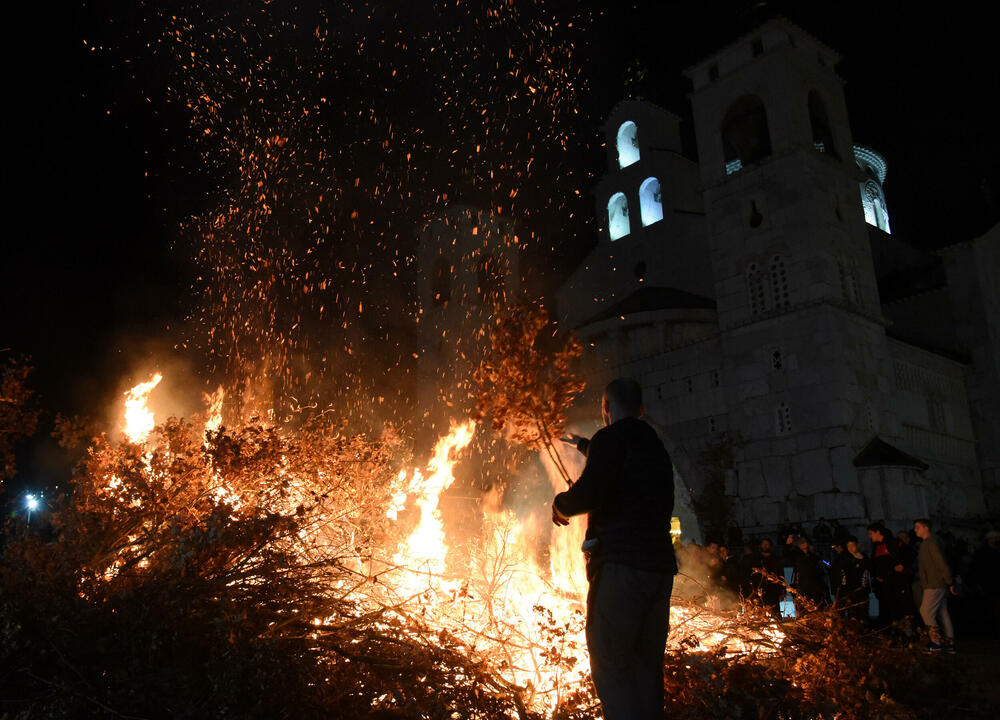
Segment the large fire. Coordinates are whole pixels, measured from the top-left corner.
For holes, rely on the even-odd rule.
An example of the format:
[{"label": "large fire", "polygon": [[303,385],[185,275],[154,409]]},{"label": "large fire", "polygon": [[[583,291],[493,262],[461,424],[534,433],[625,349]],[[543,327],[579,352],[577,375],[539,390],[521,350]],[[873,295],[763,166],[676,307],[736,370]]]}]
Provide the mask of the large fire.
[{"label": "large fire", "polygon": [[136,385],[126,393],[125,408],[125,422],[123,431],[131,442],[137,443],[144,442],[155,427],[154,415],[147,405],[150,393],[162,381],[163,377],[161,373],[157,372],[147,381]]},{"label": "large fire", "polygon": [[[545,515],[536,513],[523,518],[490,495],[482,499],[476,530],[450,544],[440,512],[441,497],[455,482],[455,468],[478,429],[473,420],[455,424],[437,442],[427,466],[398,472],[384,515],[394,530],[386,543],[355,569],[366,578],[350,591],[373,609],[389,608],[458,639],[469,653],[490,664],[519,693],[526,707],[549,715],[567,695],[588,682],[589,668],[584,631],[586,582],[579,545],[583,529],[579,520],[563,531],[545,533]],[[672,644],[726,652],[767,652],[781,642],[782,634],[775,625],[766,625],[755,633],[733,630],[733,611],[725,612],[700,605],[675,603],[671,610]],[[153,415],[145,402],[162,377],[159,372],[127,393],[125,434],[132,443],[146,443],[147,470],[155,442]],[[322,558],[323,522],[299,532],[298,545],[304,560],[313,563]],[[299,477],[272,510],[292,516],[313,490]],[[204,428],[207,443],[220,428],[224,396],[222,389],[204,397],[208,406]],[[218,501],[238,510],[244,498],[213,471],[207,491]],[[564,482],[550,459],[541,457],[554,489]],[[311,624],[319,634],[336,619],[315,617]],[[562,461],[572,470],[578,470],[581,458],[568,454]],[[113,579],[122,563],[116,558],[104,575]],[[111,476],[107,489],[116,493],[122,482]],[[330,507],[330,515],[347,514],[350,509]]]}]

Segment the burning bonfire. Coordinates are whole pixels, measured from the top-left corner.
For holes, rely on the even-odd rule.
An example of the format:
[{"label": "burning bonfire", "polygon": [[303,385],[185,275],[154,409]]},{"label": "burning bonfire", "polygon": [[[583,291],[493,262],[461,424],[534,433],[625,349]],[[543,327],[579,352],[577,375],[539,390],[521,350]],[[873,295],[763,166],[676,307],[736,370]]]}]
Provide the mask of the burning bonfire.
[{"label": "burning bonfire", "polygon": [[[439,503],[455,478],[456,465],[482,425],[472,420],[457,422],[438,440],[427,463],[413,463],[399,434],[388,430],[376,439],[353,435],[321,414],[290,430],[252,419],[227,427],[222,390],[208,397],[204,415],[157,423],[147,404],[162,376],[156,375],[127,393],[124,431],[118,438],[94,437],[74,478],[73,496],[59,502],[50,539],[23,532],[6,547],[2,569],[5,663],[16,671],[34,711],[54,717],[303,717],[522,718],[597,718],[601,711],[590,686],[584,634],[585,583],[575,542],[553,544],[536,516],[520,516],[492,496],[482,501],[477,531],[457,542],[444,530]],[[668,710],[676,717],[915,717],[892,699],[894,684],[912,680],[915,666],[887,642],[874,642],[830,611],[779,625],[750,604],[728,608],[704,598],[675,598],[665,668]],[[548,463],[553,490],[563,484],[561,472]]]}]

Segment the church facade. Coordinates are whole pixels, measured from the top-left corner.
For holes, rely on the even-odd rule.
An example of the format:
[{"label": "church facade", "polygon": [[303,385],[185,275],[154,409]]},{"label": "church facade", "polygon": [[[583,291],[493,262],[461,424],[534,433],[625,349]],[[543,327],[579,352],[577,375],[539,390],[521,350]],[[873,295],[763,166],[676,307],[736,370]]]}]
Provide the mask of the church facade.
[{"label": "church facade", "polygon": [[1000,305],[1000,227],[935,253],[919,252],[892,234],[884,190],[888,164],[875,150],[854,143],[835,52],[799,27],[779,17],[688,68],[699,161],[682,154],[678,117],[645,101],[622,101],[605,124],[608,170],[594,189],[600,240],[555,294],[560,327],[574,329],[588,347],[582,364],[590,387],[599,389],[614,376],[632,376],[643,385],[648,417],[667,441],[684,491],[689,492],[705,529],[731,522],[761,534],[789,523],[834,519],[856,530],[876,518],[904,528],[916,517],[931,516],[961,532],[1000,508]]}]

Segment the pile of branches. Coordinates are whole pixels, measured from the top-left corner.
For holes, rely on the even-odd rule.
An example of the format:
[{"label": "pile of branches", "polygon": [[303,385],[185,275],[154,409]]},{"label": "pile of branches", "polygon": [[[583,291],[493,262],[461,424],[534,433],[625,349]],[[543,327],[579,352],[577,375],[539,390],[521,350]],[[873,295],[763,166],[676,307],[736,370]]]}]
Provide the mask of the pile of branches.
[{"label": "pile of branches", "polygon": [[[53,500],[50,532],[8,520],[0,562],[0,711],[3,718],[347,718],[539,718],[525,703],[525,691],[505,679],[502,654],[488,655],[424,615],[419,601],[377,592],[384,566],[372,561],[373,549],[394,546],[393,530],[386,517],[406,449],[391,432],[376,440],[350,434],[323,415],[287,434],[258,422],[206,433],[201,423],[170,420],[141,445],[101,436],[92,439],[64,497]],[[826,608],[779,624],[750,602],[745,613],[709,613],[722,643],[707,651],[688,622],[674,628],[665,664],[665,711],[670,718],[821,718],[906,720],[925,716],[953,693],[953,678],[926,663],[916,648],[901,645]],[[542,629],[544,666],[569,671],[582,649],[570,640],[572,628],[550,614]],[[600,716],[600,705],[587,683],[569,686],[552,717],[573,720]],[[23,436],[16,424],[35,420],[12,403],[1,431]],[[14,373],[5,398],[27,401],[22,374]],[[680,599],[690,620],[705,610],[705,600]],[[746,638],[754,638],[759,649],[734,651]]]},{"label": "pile of branches", "polygon": [[[961,684],[959,673],[950,663],[934,663],[916,642],[905,644],[873,631],[867,624],[844,618],[838,609],[824,608],[778,623],[762,605],[747,604],[743,613],[716,614],[688,599],[674,599],[673,604],[685,607],[692,622],[700,612],[708,614],[723,642],[707,650],[686,623],[672,629],[664,665],[665,717],[676,720],[902,720],[951,716],[957,689]],[[599,704],[594,694],[585,688],[572,695],[554,716],[562,720],[589,720],[599,715]],[[962,717],[987,717],[965,708]],[[741,643],[753,637],[753,648],[745,649]],[[770,632],[777,627],[781,635]]]},{"label": "pile of branches", "polygon": [[583,344],[571,333],[558,337],[546,311],[540,304],[525,301],[496,309],[490,329],[491,348],[473,375],[477,387],[475,421],[490,418],[493,430],[506,431],[511,441],[546,454],[568,485],[573,483],[555,444],[568,423],[566,413],[576,397],[585,389],[586,382],[573,370],[574,363],[583,354]]},{"label": "pile of branches", "polygon": [[199,425],[171,419],[143,446],[96,437],[76,472],[68,495],[54,502],[51,534],[9,524],[0,570],[0,712],[12,718],[124,717],[141,718],[216,718],[377,717],[381,707],[399,717],[485,718],[526,715],[516,693],[475,653],[400,605],[378,604],[364,588],[379,581],[366,571],[366,549],[381,544],[399,445],[391,436],[374,441],[346,435],[341,425],[319,420],[288,437],[260,423],[204,435]]}]

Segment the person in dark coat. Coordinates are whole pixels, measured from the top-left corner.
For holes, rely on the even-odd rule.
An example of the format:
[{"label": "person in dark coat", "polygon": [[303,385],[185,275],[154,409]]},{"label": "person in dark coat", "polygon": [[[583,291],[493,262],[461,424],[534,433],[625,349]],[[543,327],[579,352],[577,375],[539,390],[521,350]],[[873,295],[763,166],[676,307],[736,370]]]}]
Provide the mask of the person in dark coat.
[{"label": "person in dark coat", "polygon": [[[796,601],[797,616],[812,609],[825,606],[828,601],[828,593],[824,565],[814,549],[805,538],[799,537],[796,541],[796,546],[799,552],[795,559],[793,586],[800,596]],[[799,599],[804,598],[807,602],[803,602]]]},{"label": "person in dark coat", "polygon": [[668,452],[653,428],[640,419],[644,411],[639,383],[623,377],[608,384],[601,402],[605,426],[589,440],[574,435],[564,439],[588,457],[581,475],[572,488],[554,497],[551,517],[557,526],[567,525],[571,517],[587,513],[588,525],[583,549],[587,556],[588,592],[586,630],[593,680],[606,720],[660,720],[663,715],[663,662],[669,627],[669,605],[677,566],[669,529],[674,503],[673,467]]},{"label": "person in dark coat", "polygon": [[719,556],[722,562],[719,575],[719,585],[736,595],[740,592],[741,570],[739,560],[730,553],[728,546],[724,545],[720,547]]},{"label": "person in dark coat", "polygon": [[895,537],[880,523],[872,523],[867,530],[872,544],[871,569],[873,590],[879,603],[878,623],[881,628],[906,618],[911,602],[910,597],[909,578]]},{"label": "person in dark coat", "polygon": [[849,536],[846,542],[845,551],[839,555],[831,569],[831,583],[838,607],[843,608],[847,617],[859,620],[868,620],[868,598],[870,590],[869,560],[860,550],[858,540],[853,536]]},{"label": "person in dark coat", "polygon": [[754,591],[762,604],[776,617],[780,617],[780,603],[785,593],[785,588],[782,580],[784,571],[782,560],[773,552],[773,547],[770,539],[766,538],[761,540],[758,554],[754,557],[751,583]]}]

